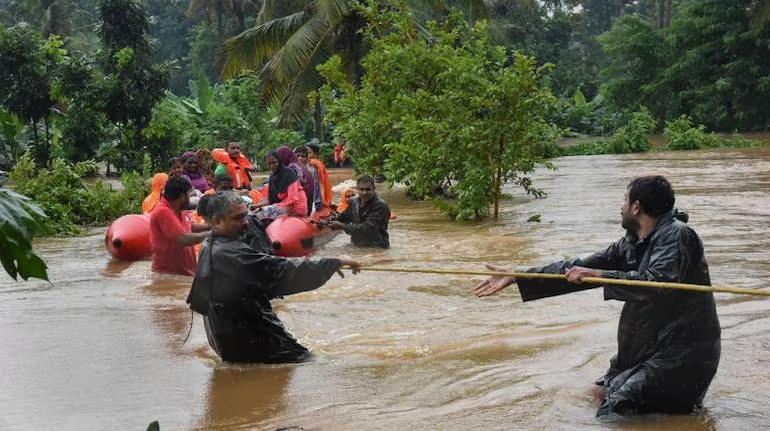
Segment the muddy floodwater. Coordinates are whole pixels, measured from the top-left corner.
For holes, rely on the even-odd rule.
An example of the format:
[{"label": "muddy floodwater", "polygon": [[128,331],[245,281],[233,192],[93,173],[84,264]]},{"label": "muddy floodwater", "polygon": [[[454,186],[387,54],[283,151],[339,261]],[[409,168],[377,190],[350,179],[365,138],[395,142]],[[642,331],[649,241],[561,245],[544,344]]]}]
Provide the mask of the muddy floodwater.
[{"label": "muddy floodwater", "polygon": [[[293,334],[316,354],[310,363],[275,366],[222,364],[209,349],[200,316],[193,316],[184,302],[192,279],[184,277],[151,277],[149,262],[124,263],[111,261],[103,246],[104,228],[85,237],[41,240],[35,246],[49,266],[50,282],[16,282],[0,276],[0,430],[143,430],[155,419],[163,430],[272,430],[283,428],[313,430],[745,430],[770,429],[770,298],[716,294],[723,332],[721,364],[699,414],[680,416],[655,415],[623,420],[596,420],[597,401],[587,393],[594,380],[603,374],[615,349],[615,333],[622,302],[603,300],[599,289],[522,304],[515,285],[495,297],[474,298],[471,287],[483,278],[470,276],[369,272],[333,279],[320,289],[273,302],[279,316]],[[435,210],[430,202],[408,202],[401,188],[379,190],[398,217],[390,226],[392,249],[380,251],[353,248],[345,235],[336,236],[316,256],[349,255],[369,264],[480,271],[487,262],[518,269],[600,250],[621,236],[620,212],[625,186],[632,177],[655,172],[668,176],[677,192],[677,207],[690,214],[690,224],[702,237],[715,286],[770,288],[770,149],[753,149],[556,158],[557,172],[538,170],[533,180],[549,197],[533,200],[511,187],[499,220],[480,223],[452,223]],[[538,214],[541,222],[526,222]]]}]

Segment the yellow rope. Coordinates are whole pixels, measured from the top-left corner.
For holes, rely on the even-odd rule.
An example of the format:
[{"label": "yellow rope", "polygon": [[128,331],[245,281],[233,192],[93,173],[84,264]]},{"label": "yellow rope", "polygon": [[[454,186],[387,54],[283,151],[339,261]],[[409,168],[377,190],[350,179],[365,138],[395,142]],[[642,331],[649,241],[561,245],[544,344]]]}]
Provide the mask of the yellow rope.
[{"label": "yellow rope", "polygon": [[[770,291],[726,286],[720,287],[681,283],[601,278],[597,277],[584,277],[582,283],[644,287],[650,287],[667,289],[740,294],[763,296],[770,296]],[[511,276],[516,278],[543,279],[557,279],[566,280],[566,276],[562,274],[509,272],[462,270],[455,270],[420,268],[392,267],[362,266],[361,271],[403,272],[410,273],[443,274],[464,275],[495,276]]]}]

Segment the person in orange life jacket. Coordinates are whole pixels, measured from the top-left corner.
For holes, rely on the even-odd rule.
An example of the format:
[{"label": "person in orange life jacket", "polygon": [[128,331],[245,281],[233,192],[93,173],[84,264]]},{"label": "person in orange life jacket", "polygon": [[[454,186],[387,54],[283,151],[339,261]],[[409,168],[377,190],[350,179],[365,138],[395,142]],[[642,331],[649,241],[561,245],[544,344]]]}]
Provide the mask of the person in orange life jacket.
[{"label": "person in orange life jacket", "polygon": [[275,151],[269,151],[266,157],[266,164],[271,172],[268,189],[268,198],[253,206],[258,210],[257,216],[262,219],[274,219],[281,215],[290,215],[303,217],[307,216],[307,197],[300,184],[296,172],[292,169],[280,162],[280,155]]},{"label": "person in orange life jacket", "polygon": [[[707,286],[711,284],[702,242],[695,231],[686,224],[688,217],[674,208],[675,194],[668,180],[661,176],[647,176],[634,179],[628,186],[621,210],[621,225],[627,233],[605,250],[586,257],[558,261],[542,267],[531,268],[526,272],[564,274],[567,280],[502,276],[494,276],[475,286],[475,294],[480,297],[491,295],[516,282],[523,301],[535,300],[599,287],[603,287],[604,299],[624,302],[617,330],[617,354],[611,359],[609,368],[605,375],[595,382],[602,401],[596,416],[615,414],[626,415],[653,413],[680,414],[691,413],[700,406],[718,367],[721,347],[720,337],[721,331],[713,293],[620,285],[609,281],[601,285],[582,282],[585,277],[610,279],[687,283]],[[505,271],[502,267],[487,265],[490,270]]]},{"label": "person in orange life jacket", "polygon": [[386,202],[376,194],[374,180],[371,176],[365,175],[356,180],[359,196],[351,200],[347,209],[343,212],[333,217],[333,221],[328,226],[333,230],[342,230],[351,236],[351,240],[354,245],[389,248],[388,226],[390,215],[390,210]]},{"label": "person in orange life jacket", "polygon": [[274,256],[257,251],[241,238],[247,226],[247,209],[241,198],[232,193],[226,192],[212,196],[207,207],[212,224],[211,239],[201,252],[200,260],[187,301],[191,309],[203,315],[207,337],[212,348],[222,360],[230,362],[271,363],[302,362],[311,356],[310,352],[288,333],[272,309],[270,300],[277,297],[316,289],[323,285],[336,273],[343,277],[341,270],[344,266],[352,267],[354,275],[360,271],[360,263],[347,258],[291,259]]},{"label": "person in orange life jacket", "polygon": [[196,259],[193,246],[203,241],[209,233],[209,226],[205,224],[192,224],[184,210],[189,206],[189,193],[192,186],[184,177],[172,177],[166,183],[161,201],[150,215],[150,240],[153,253],[152,260],[152,272],[188,275],[194,275],[196,266]]},{"label": "person in orange life jacket", "polygon": [[316,168],[318,175],[318,182],[320,182],[321,201],[321,207],[316,206],[316,211],[320,211],[323,208],[327,208],[331,207],[332,199],[332,184],[326,166],[319,157],[320,151],[320,147],[316,142],[311,142],[306,144],[308,151],[308,163]]},{"label": "person in orange life jacket", "polygon": [[356,197],[356,193],[355,189],[351,188],[347,188],[342,191],[341,196],[340,203],[337,205],[336,210],[339,213],[343,213],[348,207],[351,200]]},{"label": "person in orange life jacket", "polygon": [[309,164],[308,155],[308,149],[304,146],[299,146],[294,149],[295,153],[300,165],[306,167],[313,177],[314,183],[314,190],[312,202],[314,210],[316,211],[320,210],[322,205],[322,196],[317,168],[313,165]]},{"label": "person in orange life jacket", "polygon": [[211,154],[212,158],[223,165],[233,180],[235,189],[249,189],[251,185],[250,173],[257,172],[250,162],[240,151],[240,143],[236,140],[230,140],[224,149],[219,148],[212,150]]},{"label": "person in orange life jacket", "polygon": [[143,214],[150,214],[152,211],[160,202],[165,184],[169,177],[167,173],[157,173],[152,177],[151,184],[151,193],[142,201],[142,210]]}]

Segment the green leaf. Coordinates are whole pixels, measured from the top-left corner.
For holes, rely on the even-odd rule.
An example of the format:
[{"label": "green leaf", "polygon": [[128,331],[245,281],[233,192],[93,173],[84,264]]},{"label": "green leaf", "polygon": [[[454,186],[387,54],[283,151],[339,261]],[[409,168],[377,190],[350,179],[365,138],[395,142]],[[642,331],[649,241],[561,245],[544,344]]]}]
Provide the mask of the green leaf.
[{"label": "green leaf", "polygon": [[44,212],[26,197],[11,191],[0,189],[0,260],[6,272],[16,280],[19,275],[25,280],[32,277],[48,280],[46,263],[33,252],[31,243],[33,235],[43,231],[43,227],[36,218],[45,218]]},{"label": "green leaf", "polygon": [[577,108],[581,108],[585,106],[587,103],[584,95],[580,89],[576,89],[575,91],[574,98],[575,105]]}]

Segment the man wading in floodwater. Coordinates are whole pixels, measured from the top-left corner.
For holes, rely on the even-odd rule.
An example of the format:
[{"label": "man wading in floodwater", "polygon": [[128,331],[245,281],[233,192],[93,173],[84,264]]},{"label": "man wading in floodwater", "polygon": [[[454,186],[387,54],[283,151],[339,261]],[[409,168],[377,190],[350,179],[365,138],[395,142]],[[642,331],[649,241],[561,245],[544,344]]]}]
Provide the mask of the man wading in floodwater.
[{"label": "man wading in floodwater", "polygon": [[[619,322],[617,355],[612,358],[608,372],[595,383],[603,389],[603,401],[596,414],[689,413],[700,406],[718,366],[720,354],[720,327],[712,293],[642,287],[604,286],[604,298],[625,301]],[[567,280],[519,279],[504,276],[492,277],[476,286],[476,294],[481,297],[493,294],[514,282],[518,284],[523,302],[598,287],[579,283],[586,277],[685,283],[710,285],[710,279],[701,241],[696,233],[685,224],[687,217],[674,210],[675,196],[669,183],[662,175],[636,178],[629,184],[621,212],[623,226],[628,233],[604,251],[582,259],[577,258],[531,269],[527,272],[566,274]],[[487,266],[492,270],[503,271],[500,267]]]},{"label": "man wading in floodwater", "polygon": [[310,352],[288,333],[272,309],[269,299],[315,289],[323,285],[337,272],[342,277],[341,267],[350,266],[355,274],[359,272],[361,264],[348,258],[288,259],[258,251],[243,239],[242,235],[247,226],[247,209],[241,197],[231,192],[222,192],[211,197],[205,209],[205,215],[209,218],[212,230],[208,244],[201,251],[197,269],[187,301],[193,310],[203,315],[207,336],[212,349],[226,362],[274,363],[299,362],[310,358]]}]

